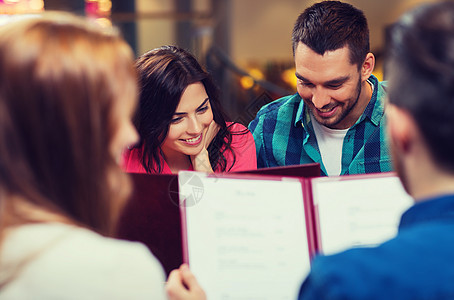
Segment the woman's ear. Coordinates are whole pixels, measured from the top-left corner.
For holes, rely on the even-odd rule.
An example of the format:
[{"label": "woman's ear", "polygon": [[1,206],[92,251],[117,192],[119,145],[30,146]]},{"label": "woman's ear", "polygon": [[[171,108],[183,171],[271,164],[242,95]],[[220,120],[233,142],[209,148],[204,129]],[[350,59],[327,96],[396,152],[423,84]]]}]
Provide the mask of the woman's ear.
[{"label": "woman's ear", "polygon": [[375,58],[373,54],[372,53],[368,53],[361,68],[361,81],[364,81],[368,79],[371,75],[374,69],[375,65]]}]

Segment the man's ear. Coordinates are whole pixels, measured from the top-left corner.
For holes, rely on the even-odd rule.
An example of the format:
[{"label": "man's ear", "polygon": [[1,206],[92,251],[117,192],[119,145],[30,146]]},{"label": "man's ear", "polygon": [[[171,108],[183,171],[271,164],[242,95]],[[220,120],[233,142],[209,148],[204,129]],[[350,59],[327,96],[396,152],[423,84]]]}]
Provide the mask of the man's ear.
[{"label": "man's ear", "polygon": [[372,53],[368,53],[365,59],[360,71],[361,75],[361,81],[364,81],[368,79],[371,75],[374,69],[375,65],[375,58],[373,54]]},{"label": "man's ear", "polygon": [[409,112],[392,104],[388,103],[387,108],[387,112],[388,133],[389,137],[392,142],[394,147],[401,152],[406,153],[411,150],[412,145],[416,136],[417,132],[416,124],[413,118]]}]

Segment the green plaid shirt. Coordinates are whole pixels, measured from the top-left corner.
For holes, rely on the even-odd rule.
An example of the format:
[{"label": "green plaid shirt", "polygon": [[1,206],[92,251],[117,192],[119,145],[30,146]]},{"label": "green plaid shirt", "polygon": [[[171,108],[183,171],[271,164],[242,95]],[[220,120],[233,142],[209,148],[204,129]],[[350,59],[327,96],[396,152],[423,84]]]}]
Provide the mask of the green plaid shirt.
[{"label": "green plaid shirt", "polygon": [[[316,162],[321,164],[322,175],[326,175],[327,173],[322,161],[316,138],[308,111],[299,95],[295,94],[281,98],[262,107],[253,121],[248,125],[255,139],[257,154],[257,164],[259,168],[312,163]],[[342,158],[341,175],[386,172],[392,170],[391,159],[385,136],[386,131],[385,127],[384,106],[385,96],[384,83],[380,83],[376,77],[372,75],[369,80],[375,87],[370,101],[362,115],[348,131],[344,139],[342,151]]]}]

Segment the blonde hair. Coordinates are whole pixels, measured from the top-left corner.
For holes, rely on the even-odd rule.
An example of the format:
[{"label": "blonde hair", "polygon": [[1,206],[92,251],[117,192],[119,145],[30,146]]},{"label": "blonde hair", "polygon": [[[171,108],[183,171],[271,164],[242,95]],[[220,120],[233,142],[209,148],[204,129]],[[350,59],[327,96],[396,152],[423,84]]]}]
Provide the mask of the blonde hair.
[{"label": "blonde hair", "polygon": [[129,193],[130,185],[126,175],[122,173],[108,149],[116,130],[117,122],[113,112],[119,101],[136,101],[137,95],[136,76],[133,64],[133,54],[130,48],[114,29],[106,29],[88,21],[65,13],[51,13],[39,17],[22,20],[0,27],[0,178],[1,230],[12,225],[38,221],[17,210],[14,199],[21,199],[31,205],[62,216],[75,223],[107,235],[112,233],[115,218]]}]

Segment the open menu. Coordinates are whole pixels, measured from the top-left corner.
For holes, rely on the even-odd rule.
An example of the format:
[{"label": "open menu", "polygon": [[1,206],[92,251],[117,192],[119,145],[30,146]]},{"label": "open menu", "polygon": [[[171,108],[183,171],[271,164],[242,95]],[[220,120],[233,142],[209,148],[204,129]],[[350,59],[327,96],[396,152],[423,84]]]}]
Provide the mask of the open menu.
[{"label": "open menu", "polygon": [[183,262],[187,262],[207,293],[209,299],[295,299],[301,282],[309,271],[312,257],[318,253],[331,254],[353,247],[374,246],[396,235],[401,215],[413,202],[394,173],[388,173],[331,177],[289,177],[284,175],[236,174],[206,174],[194,172],[182,172],[178,175],[160,175],[132,174],[134,193],[121,218],[117,230],[117,237],[145,243],[162,264],[167,274]]},{"label": "open menu", "polygon": [[412,204],[412,200],[404,190],[398,178],[392,173],[356,176],[312,178],[260,177],[229,175],[215,176],[192,172],[180,172],[179,177],[179,191],[182,226],[184,261],[188,263],[210,299],[296,299],[300,285],[310,268],[310,259],[317,253],[331,254],[351,247],[376,245],[394,236],[402,213]]}]

